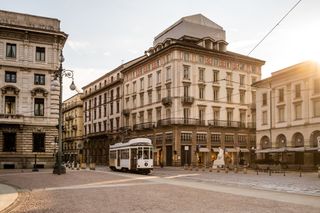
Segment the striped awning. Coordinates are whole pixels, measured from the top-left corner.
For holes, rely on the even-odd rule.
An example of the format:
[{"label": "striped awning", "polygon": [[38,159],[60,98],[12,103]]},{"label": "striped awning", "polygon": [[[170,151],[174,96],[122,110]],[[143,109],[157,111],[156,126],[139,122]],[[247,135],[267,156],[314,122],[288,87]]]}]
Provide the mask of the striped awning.
[{"label": "striped awning", "polygon": [[200,149],[199,147],[199,152],[209,152],[210,150],[209,149],[205,147],[201,147]]}]

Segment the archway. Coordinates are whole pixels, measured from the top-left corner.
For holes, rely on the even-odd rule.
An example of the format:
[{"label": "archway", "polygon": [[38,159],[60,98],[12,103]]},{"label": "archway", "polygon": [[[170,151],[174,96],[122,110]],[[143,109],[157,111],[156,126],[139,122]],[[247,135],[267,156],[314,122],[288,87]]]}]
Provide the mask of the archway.
[{"label": "archway", "polygon": [[287,141],[285,135],[281,134],[277,136],[276,143],[277,146],[275,147],[279,148],[286,147],[287,145]]}]

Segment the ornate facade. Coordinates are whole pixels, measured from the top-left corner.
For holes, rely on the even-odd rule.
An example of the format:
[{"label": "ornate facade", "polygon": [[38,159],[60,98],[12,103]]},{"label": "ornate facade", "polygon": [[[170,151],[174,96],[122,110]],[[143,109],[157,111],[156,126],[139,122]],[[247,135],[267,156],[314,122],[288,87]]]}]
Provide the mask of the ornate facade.
[{"label": "ornate facade", "polygon": [[257,111],[257,153],[260,153],[258,158],[271,159],[285,163],[290,167],[297,167],[301,166],[308,167],[314,167],[320,164],[320,127],[320,65],[314,62],[309,61],[294,65],[272,73],[272,76],[254,84],[257,90],[257,99],[256,103]]},{"label": "ornate facade", "polygon": [[72,161],[76,161],[83,162],[83,103],[81,99],[82,93],[79,93],[64,101],[62,110],[63,112],[63,148],[64,160],[72,162]]},{"label": "ornate facade", "polygon": [[102,146],[107,154],[108,143],[113,143],[108,132],[110,125],[117,133],[116,140],[133,137],[148,137],[152,139],[155,147],[155,164],[173,165],[196,164],[209,164],[215,157],[219,146],[224,148],[232,164],[242,161],[250,161],[251,147],[255,145],[255,105],[251,103],[255,100],[255,92],[250,85],[261,78],[261,67],[264,61],[227,51],[227,44],[223,28],[199,14],[192,16],[184,17],[157,36],[152,47],[141,57],[124,65],[109,74],[112,76],[118,72],[121,80],[118,85],[120,93],[119,106],[116,117],[109,117],[116,106],[106,104],[106,123],[96,118],[95,111],[99,114],[101,104],[99,95],[103,103],[104,92],[106,95],[106,103],[115,103],[110,94],[110,90],[102,83],[108,74],[83,88],[86,97],[92,96],[91,102],[84,99],[85,111],[91,110],[91,114],[86,113],[91,123],[85,123],[86,134],[103,135],[104,143],[94,143]]},{"label": "ornate facade", "polygon": [[53,166],[55,141],[57,134],[58,104],[59,88],[53,88],[51,84],[53,77],[53,72],[57,70],[59,64],[58,57],[64,45],[68,35],[60,30],[60,21],[56,19],[42,17],[5,11],[0,11],[0,86],[1,90],[0,105],[0,168],[32,168],[36,157],[38,167],[49,167]]}]

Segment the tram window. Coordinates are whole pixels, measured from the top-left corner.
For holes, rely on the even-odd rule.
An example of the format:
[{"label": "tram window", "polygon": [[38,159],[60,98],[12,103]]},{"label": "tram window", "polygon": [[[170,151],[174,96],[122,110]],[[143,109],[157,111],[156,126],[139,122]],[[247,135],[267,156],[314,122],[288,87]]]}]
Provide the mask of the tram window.
[{"label": "tram window", "polygon": [[152,149],[150,149],[150,159],[153,159],[153,156]]},{"label": "tram window", "polygon": [[145,159],[149,159],[149,148],[144,148],[144,152],[143,157]]},{"label": "tram window", "polygon": [[116,159],[116,151],[110,151],[110,159]]},{"label": "tram window", "polygon": [[121,150],[121,159],[129,159],[129,151],[127,150]]},{"label": "tram window", "polygon": [[139,147],[138,150],[138,159],[142,159],[142,147]]}]

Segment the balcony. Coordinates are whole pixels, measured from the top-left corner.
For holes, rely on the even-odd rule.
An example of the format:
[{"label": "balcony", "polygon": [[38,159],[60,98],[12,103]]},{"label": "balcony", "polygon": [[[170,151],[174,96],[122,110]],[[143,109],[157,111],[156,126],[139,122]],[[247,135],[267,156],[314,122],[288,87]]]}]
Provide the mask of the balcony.
[{"label": "balcony", "polygon": [[24,116],[23,115],[13,114],[0,114],[0,123],[3,124],[23,124],[24,120]]},{"label": "balcony", "polygon": [[223,127],[240,128],[245,128],[252,129],[256,128],[256,123],[254,122],[246,122],[248,123],[235,121],[219,120],[208,120],[208,125],[210,126],[219,127]]},{"label": "balcony", "polygon": [[181,98],[181,103],[185,105],[189,105],[193,104],[194,100],[194,97],[188,96],[184,96],[182,97]]},{"label": "balcony", "polygon": [[130,114],[130,110],[128,109],[123,109],[122,114],[125,116],[129,116]]},{"label": "balcony", "polygon": [[133,127],[134,130],[140,130],[153,129],[155,127],[155,123],[153,122],[147,122],[145,123],[135,124]]},{"label": "balcony", "polygon": [[158,126],[162,126],[177,125],[201,125],[201,123],[199,119],[185,118],[169,118],[167,119],[163,119],[158,121],[157,124]]},{"label": "balcony", "polygon": [[166,97],[162,98],[162,104],[165,106],[170,106],[172,103],[172,98],[168,96],[169,97]]}]

